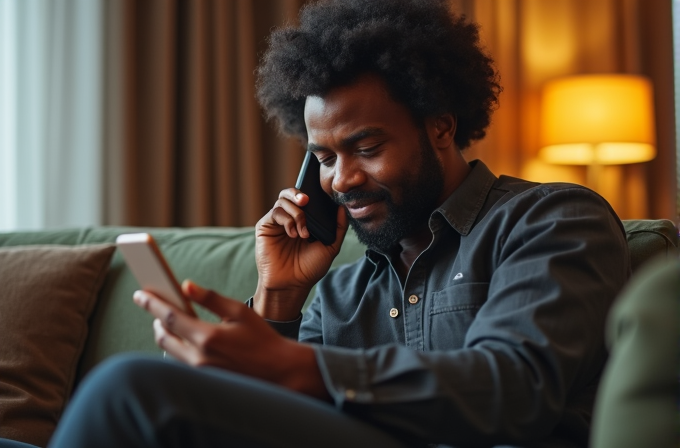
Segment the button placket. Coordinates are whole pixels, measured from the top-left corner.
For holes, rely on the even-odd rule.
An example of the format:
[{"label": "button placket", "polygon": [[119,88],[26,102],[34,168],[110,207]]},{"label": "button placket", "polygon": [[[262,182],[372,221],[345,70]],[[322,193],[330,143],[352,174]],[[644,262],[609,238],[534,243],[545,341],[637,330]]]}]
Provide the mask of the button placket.
[{"label": "button placket", "polygon": [[423,318],[422,314],[424,311],[421,302],[423,303],[428,272],[424,264],[425,260],[421,254],[412,267],[407,279],[402,298],[403,308],[402,310],[405,330],[405,342],[407,346],[419,350],[423,350],[424,346],[423,333]]}]

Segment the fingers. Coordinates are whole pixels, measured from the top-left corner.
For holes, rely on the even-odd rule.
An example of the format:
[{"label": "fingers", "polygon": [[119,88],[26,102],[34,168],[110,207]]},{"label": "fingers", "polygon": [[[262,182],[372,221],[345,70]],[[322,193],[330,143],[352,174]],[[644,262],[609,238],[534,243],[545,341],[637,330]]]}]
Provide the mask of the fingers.
[{"label": "fingers", "polygon": [[309,199],[307,195],[298,190],[294,188],[288,188],[283,190],[279,194],[279,199],[286,199],[296,204],[301,207],[307,204]]},{"label": "fingers", "polygon": [[335,242],[331,246],[327,246],[331,251],[337,254],[340,250],[349,227],[349,220],[345,208],[341,206],[338,206],[336,237]]},{"label": "fingers", "polygon": [[204,330],[205,323],[193,316],[191,316],[174,306],[145,291],[136,291],[133,296],[133,299],[136,304],[146,310],[159,321],[168,332],[177,337],[189,340],[196,339],[196,334]]},{"label": "fingers", "polygon": [[166,330],[163,325],[160,319],[156,318],[153,322],[154,336],[157,346],[162,349],[176,359],[188,364],[192,364],[197,357],[194,355],[195,350],[181,339]]},{"label": "fingers", "polygon": [[285,229],[287,235],[292,238],[298,237],[309,238],[309,233],[306,224],[306,216],[301,208],[308,203],[309,199],[305,194],[295,189],[284,189],[279,195],[279,197],[274,206],[268,215],[272,221]]},{"label": "fingers", "polygon": [[225,321],[232,321],[230,320],[240,321],[244,319],[249,309],[244,303],[222,296],[214,291],[203,288],[189,280],[185,280],[182,284],[182,291],[187,297],[214,313]]},{"label": "fingers", "polygon": [[304,213],[301,208],[306,205],[309,199],[306,195],[293,188],[289,188],[281,191],[278,199],[270,211],[257,223],[258,235],[267,236],[279,236],[282,234],[281,230],[291,238],[295,238],[300,237],[305,238],[309,238],[309,233],[306,227],[306,221]]}]

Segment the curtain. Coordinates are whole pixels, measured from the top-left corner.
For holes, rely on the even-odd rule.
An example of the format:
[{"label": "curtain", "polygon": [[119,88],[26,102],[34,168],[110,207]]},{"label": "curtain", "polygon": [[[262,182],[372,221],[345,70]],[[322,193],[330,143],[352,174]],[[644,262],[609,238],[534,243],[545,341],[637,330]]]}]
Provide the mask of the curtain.
[{"label": "curtain", "polygon": [[563,180],[585,184],[585,167],[562,167],[544,164],[537,160],[540,88],[545,81],[559,76],[594,73],[628,73],[645,75],[651,79],[655,89],[655,109],[657,132],[657,157],[649,163],[603,167],[601,193],[612,205],[622,219],[643,218],[677,218],[676,154],[673,91],[673,60],[671,2],[659,0],[453,0],[452,10],[465,14],[480,24],[482,39],[497,62],[504,91],[487,137],[469,152],[468,158],[481,158],[496,172],[542,181]]},{"label": "curtain", "polygon": [[99,224],[103,221],[102,202],[103,80],[103,26],[102,2],[98,0],[56,0],[47,2],[42,0],[0,0],[0,121],[0,230],[33,229]]},{"label": "curtain", "polygon": [[[112,224],[159,226],[251,226],[272,206],[280,189],[293,185],[304,152],[297,141],[281,137],[271,123],[264,122],[255,98],[254,71],[272,27],[294,21],[304,0],[108,0],[106,4],[106,161],[105,222]],[[537,168],[543,179],[584,181],[584,169],[548,167],[536,160],[539,92],[541,84],[552,77],[578,73],[615,72],[641,73],[651,77],[656,89],[658,156],[653,162],[605,169],[609,191],[604,193],[622,218],[674,218],[676,193],[670,2],[631,0],[451,0],[451,8],[480,23],[483,41],[497,62],[505,89],[486,139],[467,151],[467,157],[483,159],[495,173],[531,177]]]},{"label": "curtain", "polygon": [[219,0],[115,0],[107,3],[110,79],[109,84],[108,175],[106,199],[108,223],[154,226],[234,226],[253,225],[275,201],[280,189],[293,183],[303,156],[299,143],[283,137],[265,121],[255,99],[255,69],[271,28],[296,18],[301,2],[294,0],[225,1]]}]

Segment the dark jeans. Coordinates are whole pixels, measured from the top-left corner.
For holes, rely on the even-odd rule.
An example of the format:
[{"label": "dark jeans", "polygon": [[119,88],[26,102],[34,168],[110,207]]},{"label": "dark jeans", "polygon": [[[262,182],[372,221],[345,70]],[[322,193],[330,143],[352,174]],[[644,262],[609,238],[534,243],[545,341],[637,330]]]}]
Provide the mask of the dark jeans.
[{"label": "dark jeans", "polygon": [[172,361],[133,355],[123,355],[106,362],[84,381],[66,410],[49,446],[53,448],[102,447],[297,447],[301,448],[369,446],[388,448],[406,446],[386,432],[349,416],[331,405],[270,384],[214,368],[194,368]]},{"label": "dark jeans", "polygon": [[0,448],[38,448],[33,445],[31,445],[24,443],[6,439],[0,438]]}]

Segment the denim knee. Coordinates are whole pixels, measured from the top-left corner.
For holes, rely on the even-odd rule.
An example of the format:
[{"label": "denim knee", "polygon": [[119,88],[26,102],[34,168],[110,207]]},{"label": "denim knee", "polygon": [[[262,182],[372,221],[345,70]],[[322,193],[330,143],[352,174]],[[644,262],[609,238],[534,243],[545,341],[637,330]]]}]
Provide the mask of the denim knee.
[{"label": "denim knee", "polygon": [[162,358],[136,353],[126,353],[111,357],[98,366],[84,378],[78,389],[78,394],[87,389],[89,394],[93,393],[98,396],[107,395],[114,397],[130,392],[134,395],[138,391],[145,391],[145,396],[158,384],[163,375],[161,371],[166,362]]}]

